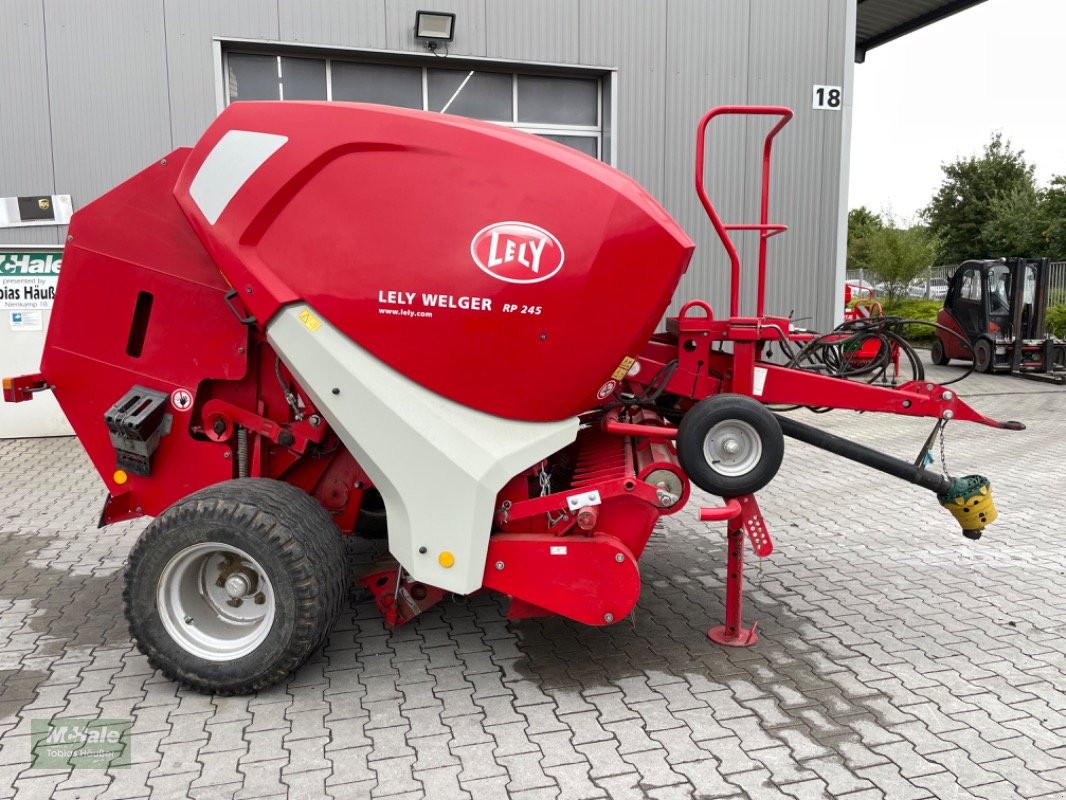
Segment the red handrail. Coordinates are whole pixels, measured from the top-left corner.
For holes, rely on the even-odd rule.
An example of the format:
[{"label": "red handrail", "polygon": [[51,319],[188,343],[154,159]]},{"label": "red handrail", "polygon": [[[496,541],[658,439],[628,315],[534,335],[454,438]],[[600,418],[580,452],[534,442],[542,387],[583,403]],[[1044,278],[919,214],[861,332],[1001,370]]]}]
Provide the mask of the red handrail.
[{"label": "red handrail", "polygon": [[[741,268],[739,254],[728,233],[732,230],[760,230],[759,267],[757,294],[757,316],[761,317],[764,313],[764,303],[767,239],[786,230],[788,226],[768,223],[770,160],[772,141],[793,116],[792,110],[786,107],[764,106],[721,106],[710,110],[702,118],[698,127],[696,150],[695,183],[697,193],[712,223],[730,258],[731,264],[731,284],[730,317],[739,316],[740,274]],[[768,115],[781,117],[764,139],[761,187],[760,222],[756,224],[726,224],[722,222],[706,192],[704,184],[704,163],[706,128],[712,118],[725,114],[736,115]]]}]

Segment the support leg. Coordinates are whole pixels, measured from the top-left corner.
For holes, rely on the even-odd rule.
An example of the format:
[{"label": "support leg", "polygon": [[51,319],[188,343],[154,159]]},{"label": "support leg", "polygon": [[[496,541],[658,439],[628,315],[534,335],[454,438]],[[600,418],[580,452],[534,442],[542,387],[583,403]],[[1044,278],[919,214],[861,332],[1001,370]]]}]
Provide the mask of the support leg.
[{"label": "support leg", "polygon": [[734,518],[729,521],[727,548],[726,624],[712,628],[708,632],[708,638],[717,643],[728,646],[741,647],[753,645],[759,640],[755,633],[757,622],[750,628],[744,628],[742,619],[743,599],[743,578],[745,533],[741,518]]}]

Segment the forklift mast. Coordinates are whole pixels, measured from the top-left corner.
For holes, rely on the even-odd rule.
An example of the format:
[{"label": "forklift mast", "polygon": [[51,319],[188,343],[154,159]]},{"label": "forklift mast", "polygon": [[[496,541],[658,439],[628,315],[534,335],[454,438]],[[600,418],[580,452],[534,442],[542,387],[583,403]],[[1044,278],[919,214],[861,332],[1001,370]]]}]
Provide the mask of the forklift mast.
[{"label": "forklift mast", "polygon": [[[1046,332],[1046,319],[1048,303],[1050,264],[1048,259],[1023,259],[1019,258],[1006,261],[1011,270],[1013,293],[1011,307],[1013,314],[1013,328],[1021,334],[1022,338],[1029,339],[1045,338]],[[1027,291],[1031,285],[1032,292]]]}]

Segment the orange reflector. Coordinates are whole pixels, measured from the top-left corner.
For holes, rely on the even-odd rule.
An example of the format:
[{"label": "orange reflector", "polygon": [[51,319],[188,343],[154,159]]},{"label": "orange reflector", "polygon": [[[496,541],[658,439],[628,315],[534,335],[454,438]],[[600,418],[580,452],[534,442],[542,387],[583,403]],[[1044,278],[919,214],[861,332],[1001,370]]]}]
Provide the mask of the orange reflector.
[{"label": "orange reflector", "polygon": [[450,551],[442,551],[438,557],[438,561],[443,568],[451,568],[455,562],[455,557]]},{"label": "orange reflector", "polygon": [[115,471],[113,475],[113,479],[116,484],[122,485],[126,483],[128,479],[127,473],[123,470],[120,469]]}]

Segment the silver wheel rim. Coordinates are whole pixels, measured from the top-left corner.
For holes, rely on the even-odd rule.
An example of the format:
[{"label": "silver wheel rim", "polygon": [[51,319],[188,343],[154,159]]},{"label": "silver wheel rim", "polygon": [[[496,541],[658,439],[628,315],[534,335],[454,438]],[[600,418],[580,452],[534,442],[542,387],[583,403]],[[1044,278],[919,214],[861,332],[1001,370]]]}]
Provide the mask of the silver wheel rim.
[{"label": "silver wheel rim", "polygon": [[157,607],[164,628],[180,647],[191,654],[210,661],[228,661],[250,654],[264,641],[272,627],[275,615],[275,598],[271,584],[261,566],[241,549],[219,542],[208,542],[185,548],[170,559],[159,578],[156,597]]},{"label": "silver wheel rim", "polygon": [[703,452],[708,465],[719,474],[729,477],[738,477],[746,475],[756,468],[762,456],[763,451],[761,438],[752,425],[741,420],[732,419],[720,422],[713,426],[704,439]]}]

